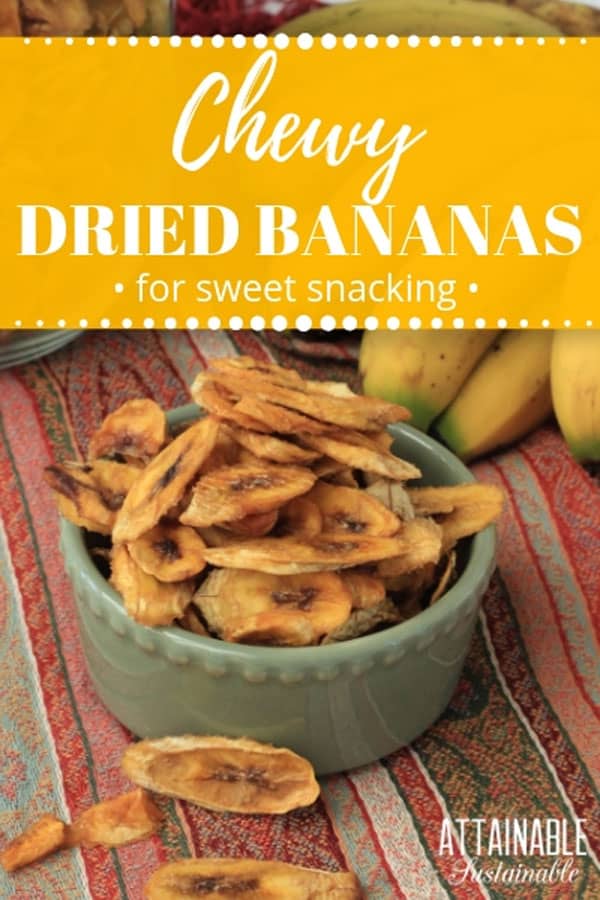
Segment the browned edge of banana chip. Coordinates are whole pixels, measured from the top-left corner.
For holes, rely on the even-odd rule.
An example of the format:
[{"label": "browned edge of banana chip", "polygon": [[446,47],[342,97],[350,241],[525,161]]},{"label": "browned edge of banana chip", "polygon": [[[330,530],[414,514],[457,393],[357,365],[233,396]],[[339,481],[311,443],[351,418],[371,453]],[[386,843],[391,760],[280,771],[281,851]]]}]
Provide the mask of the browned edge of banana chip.
[{"label": "browned edge of banana chip", "polygon": [[132,541],[151,529],[180,499],[188,486],[214,447],[218,434],[219,422],[211,416],[207,416],[183,432],[152,460],[134,483],[118,513],[113,532],[114,542]]},{"label": "browned edge of banana chip", "polygon": [[154,740],[144,740],[129,746],[123,755],[122,766],[125,773],[135,784],[158,793],[183,799],[211,810],[259,814],[279,814],[310,805],[317,799],[320,789],[312,767],[308,761],[289,750],[243,738],[234,738],[185,735]]},{"label": "browned edge of banana chip", "polygon": [[147,461],[156,455],[165,445],[168,435],[166,417],[159,405],[151,399],[132,399],[121,405],[118,409],[107,415],[100,427],[91,438],[88,451],[88,458],[93,459],[101,457],[118,455]]},{"label": "browned edge of banana chip", "polygon": [[145,886],[145,900],[187,900],[191,897],[207,896],[229,900],[246,896],[301,900],[308,900],[320,898],[331,900],[360,900],[363,896],[360,884],[355,874],[351,872],[333,872],[308,868],[281,862],[247,859],[206,858],[202,859],[186,859],[167,863],[154,872]]}]

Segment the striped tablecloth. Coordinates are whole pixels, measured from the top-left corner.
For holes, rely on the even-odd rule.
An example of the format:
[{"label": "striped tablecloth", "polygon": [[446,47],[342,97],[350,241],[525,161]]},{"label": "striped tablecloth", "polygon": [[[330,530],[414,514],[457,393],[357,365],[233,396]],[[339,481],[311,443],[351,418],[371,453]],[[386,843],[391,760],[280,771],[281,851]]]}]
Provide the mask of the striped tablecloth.
[{"label": "striped tablecloth", "polygon": [[[600,897],[600,803],[600,746],[598,644],[600,629],[600,489],[591,476],[572,461],[556,429],[547,426],[516,448],[477,466],[477,474],[506,488],[510,502],[500,526],[499,568],[488,594],[460,684],[444,717],[410,747],[372,766],[323,780],[322,798],[313,808],[282,817],[254,818],[209,813],[183,803],[165,802],[166,821],[160,835],[114,853],[101,849],[65,852],[12,877],[0,874],[0,897],[47,900],[141,898],[144,881],[160,863],[183,855],[227,855],[275,858],[326,869],[354,868],[371,900],[502,897],[537,898]],[[187,386],[208,357],[240,351],[278,359],[320,376],[343,377],[353,373],[356,345],[270,335],[263,341],[251,334],[123,333],[91,333],[46,360],[0,374],[0,843],[45,810],[70,818],[94,802],[128,788],[118,763],[130,736],[97,700],[87,675],[78,638],[71,592],[59,552],[57,514],[41,476],[50,460],[84,452],[88,436],[108,411],[132,396],[151,396],[168,407],[187,402]],[[577,882],[559,886],[452,884],[465,855],[439,856],[441,824],[445,818],[584,818],[590,853],[577,860]],[[541,860],[508,857],[504,865],[541,865]],[[479,858],[475,863],[485,865],[499,861]]]}]

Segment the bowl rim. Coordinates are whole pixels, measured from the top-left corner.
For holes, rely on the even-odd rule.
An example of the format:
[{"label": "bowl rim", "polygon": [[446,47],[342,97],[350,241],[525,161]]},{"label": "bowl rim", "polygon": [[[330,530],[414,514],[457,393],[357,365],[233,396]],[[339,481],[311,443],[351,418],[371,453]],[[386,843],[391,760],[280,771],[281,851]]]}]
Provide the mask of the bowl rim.
[{"label": "bowl rim", "polygon": [[[216,638],[200,636],[175,626],[152,627],[139,624],[129,617],[118,593],[102,575],[93,560],[85,544],[83,529],[60,516],[61,546],[69,569],[73,567],[102,598],[107,616],[122,628],[129,629],[142,640],[149,632],[156,639],[158,648],[184,651],[194,659],[251,664],[270,665],[280,670],[292,667],[303,668],[307,665],[329,666],[373,656],[404,644],[410,644],[440,631],[477,605],[494,569],[497,539],[495,525],[490,525],[472,538],[466,565],[460,577],[438,602],[407,620],[372,634],[357,637],[340,643],[305,647],[270,647],[229,643]],[[412,426],[402,423],[388,428],[395,439],[404,437],[441,459],[453,477],[462,479],[462,483],[476,481],[475,477],[459,459],[440,443]],[[190,403],[167,412],[168,424],[175,425],[199,417],[204,413],[196,404]]]}]

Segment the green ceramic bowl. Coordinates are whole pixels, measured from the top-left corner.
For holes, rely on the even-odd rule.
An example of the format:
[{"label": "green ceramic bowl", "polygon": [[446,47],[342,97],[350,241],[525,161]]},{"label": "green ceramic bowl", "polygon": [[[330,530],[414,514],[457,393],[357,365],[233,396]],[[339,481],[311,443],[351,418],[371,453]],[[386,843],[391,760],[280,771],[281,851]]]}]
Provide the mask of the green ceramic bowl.
[{"label": "green ceramic bowl", "polygon": [[[100,698],[116,718],[141,738],[187,733],[244,736],[290,748],[311,760],[320,775],[364,765],[409,743],[430,726],[444,711],[456,686],[471,639],[481,600],[494,566],[495,530],[491,526],[469,542],[463,573],[452,588],[434,606],[406,622],[381,632],[336,645],[305,648],[267,648],[237,645],[195,635],[174,627],[150,628],[136,624],[126,614],[119,596],[99,573],[86,548],[82,531],[66,521],[61,522],[61,546],[74,590],[82,643],[90,674]],[[459,460],[433,440],[409,426],[393,426],[393,451],[420,466],[425,484],[450,484],[473,480],[469,472]],[[177,409],[168,416],[172,425],[200,414],[195,406]]]}]

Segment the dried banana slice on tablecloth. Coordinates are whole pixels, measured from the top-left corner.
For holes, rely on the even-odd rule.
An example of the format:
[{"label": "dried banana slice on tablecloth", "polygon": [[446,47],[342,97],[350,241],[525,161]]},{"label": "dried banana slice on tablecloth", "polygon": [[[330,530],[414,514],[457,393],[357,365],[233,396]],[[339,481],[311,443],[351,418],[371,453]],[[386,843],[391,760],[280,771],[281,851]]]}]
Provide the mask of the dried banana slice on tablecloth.
[{"label": "dried banana slice on tablecloth", "polygon": [[240,643],[300,646],[312,643],[345,622],[351,611],[351,595],[343,580],[336,574],[324,572],[285,576],[233,569],[220,569],[212,572],[194,595],[193,601],[200,609],[210,629],[226,640]]},{"label": "dried banana slice on tablecloth", "polygon": [[351,468],[373,473],[391,479],[402,481],[421,477],[421,472],[417,467],[385,450],[367,437],[357,432],[337,431],[328,435],[299,434],[300,443],[318,451],[327,456]]},{"label": "dried banana slice on tablecloth", "polygon": [[11,872],[42,859],[65,846],[66,824],[51,814],[47,814],[35,821],[24,831],[12,840],[0,853],[0,864],[7,872]]},{"label": "dried banana slice on tablecloth", "polygon": [[390,536],[398,532],[401,524],[397,516],[376,498],[357,488],[333,485],[320,481],[306,494],[306,499],[317,506],[321,514],[324,532],[332,533],[367,535],[383,537]]},{"label": "dried banana slice on tablecloth", "polygon": [[180,519],[182,523],[198,527],[205,527],[244,518],[250,515],[268,512],[281,506],[294,497],[307,492],[316,480],[314,475],[308,468],[263,464],[257,465],[238,465],[216,470],[203,477],[195,484],[190,505]]},{"label": "dried banana slice on tablecloth", "polygon": [[185,735],[154,740],[145,740],[129,746],[124,753],[122,764],[124,772],[135,784],[158,793],[183,799],[212,810],[245,813],[277,814],[313,804],[319,794],[319,786],[309,762],[291,751],[247,739]]},{"label": "dried banana slice on tablecloth", "polygon": [[99,429],[91,438],[88,453],[90,459],[109,456],[119,455],[129,458],[147,461],[156,455],[165,445],[168,434],[165,414],[155,402],[149,399],[134,399],[127,402],[106,417]]},{"label": "dried banana slice on tablecloth", "polygon": [[353,567],[404,554],[408,556],[412,550],[403,532],[395,537],[382,537],[330,534],[324,533],[314,538],[297,539],[293,537],[275,538],[263,538],[218,548],[210,548],[205,551],[205,559],[214,566],[252,570],[277,574],[297,574],[305,572],[328,571]]},{"label": "dried banana slice on tablecloth", "polygon": [[126,610],[130,617],[141,624],[150,626],[169,625],[181,616],[192,599],[195,586],[193,581],[185,581],[169,583],[162,582],[142,570],[132,558],[126,544],[120,544],[113,547],[111,562],[111,582],[123,599]]},{"label": "dried banana slice on tablecloth", "polygon": [[359,882],[355,875],[349,872],[332,872],[306,868],[276,861],[212,858],[208,859],[187,859],[165,864],[154,872],[145,887],[145,897],[149,900],[188,900],[193,897],[201,897],[207,900],[230,900],[234,898],[252,900],[360,900],[362,894]]},{"label": "dried banana slice on tablecloth", "polygon": [[193,528],[173,523],[163,522],[127,545],[132,558],[143,571],[163,582],[177,582],[186,580],[200,573],[205,567],[204,552],[206,545],[200,536]]},{"label": "dried banana slice on tablecloth", "polygon": [[148,837],[157,831],[162,821],[162,814],[145,790],[138,788],[129,792],[96,804],[85,811],[66,829],[66,846],[78,846],[91,847],[99,845],[110,847],[122,846]]},{"label": "dried banana slice on tablecloth", "polygon": [[432,519],[416,518],[409,522],[405,523],[400,534],[404,540],[404,547],[398,554],[381,560],[377,566],[378,574],[384,578],[400,575],[414,571],[430,563],[437,564],[442,552],[442,530]]},{"label": "dried banana slice on tablecloth", "polygon": [[298,538],[304,537],[310,538],[320,534],[323,529],[322,517],[318,507],[304,496],[300,496],[293,499],[279,510],[276,533],[281,536],[292,535]]},{"label": "dried banana slice on tablecloth", "polygon": [[118,511],[123,504],[125,495],[139,475],[139,470],[129,465],[103,460],[99,460],[89,464],[71,463],[48,466],[45,471],[45,479],[53,491],[61,514],[70,521],[79,526],[98,533],[107,535],[111,533]]},{"label": "dried banana slice on tablecloth", "polygon": [[132,486],[116,519],[113,535],[114,542],[131,541],[148,531],[178,502],[215,445],[219,427],[217,420],[211,417],[207,417],[182,433],[149,463]]}]

